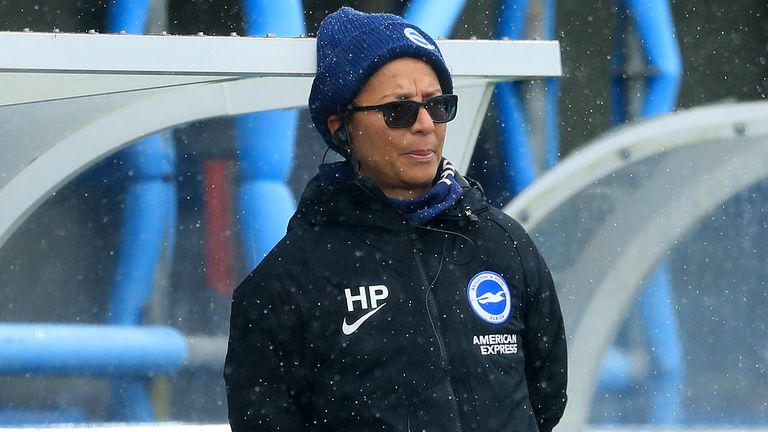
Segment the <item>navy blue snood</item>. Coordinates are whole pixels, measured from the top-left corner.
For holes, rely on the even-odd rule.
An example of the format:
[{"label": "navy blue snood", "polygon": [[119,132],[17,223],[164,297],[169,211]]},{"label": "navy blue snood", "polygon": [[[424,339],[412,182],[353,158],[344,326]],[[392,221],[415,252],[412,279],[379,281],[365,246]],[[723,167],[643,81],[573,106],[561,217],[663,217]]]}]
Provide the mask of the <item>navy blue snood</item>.
[{"label": "navy blue snood", "polygon": [[[390,198],[392,203],[408,220],[412,225],[422,226],[458,202],[464,191],[455,179],[455,171],[451,162],[446,159],[442,158],[431,189],[414,199],[406,200]],[[347,181],[355,178],[355,171],[347,161],[329,163],[320,165],[319,170],[322,177],[328,181]]]},{"label": "navy blue snood", "polygon": [[413,199],[405,200],[390,198],[394,206],[404,214],[411,224],[421,226],[440,214],[458,202],[462,195],[463,190],[459,184],[455,181],[455,171],[451,162],[443,158],[437,172],[432,188],[425,193]]}]

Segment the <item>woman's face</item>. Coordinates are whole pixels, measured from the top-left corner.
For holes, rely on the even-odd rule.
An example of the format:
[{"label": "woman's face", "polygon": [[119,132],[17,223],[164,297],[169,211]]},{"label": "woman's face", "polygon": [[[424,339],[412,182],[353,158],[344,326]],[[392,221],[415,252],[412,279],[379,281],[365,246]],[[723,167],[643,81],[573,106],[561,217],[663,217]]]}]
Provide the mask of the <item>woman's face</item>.
[{"label": "woman's face", "polygon": [[[441,159],[447,124],[435,124],[422,106],[414,124],[407,128],[391,128],[386,125],[381,112],[375,110],[350,113],[348,124],[352,163],[358,168],[358,174],[370,177],[389,197],[403,199],[414,198],[430,189]],[[420,102],[428,98],[442,93],[438,79],[433,69],[425,62],[411,58],[400,58],[385,64],[369,79],[353,102],[355,106],[377,105],[400,100],[412,100]],[[337,118],[329,121],[329,129],[334,130],[340,122]]]}]

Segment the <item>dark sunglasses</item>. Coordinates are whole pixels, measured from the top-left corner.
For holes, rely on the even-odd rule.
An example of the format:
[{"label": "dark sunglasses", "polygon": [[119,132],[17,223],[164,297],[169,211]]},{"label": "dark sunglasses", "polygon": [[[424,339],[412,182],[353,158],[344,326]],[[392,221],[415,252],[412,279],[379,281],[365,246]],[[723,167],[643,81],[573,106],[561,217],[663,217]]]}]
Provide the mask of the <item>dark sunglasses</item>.
[{"label": "dark sunglasses", "polygon": [[354,106],[350,105],[346,111],[351,112],[377,110],[382,112],[386,125],[391,128],[407,128],[412,126],[416,121],[421,107],[424,107],[434,123],[445,123],[449,122],[455,118],[457,112],[458,96],[453,94],[447,94],[434,96],[426,99],[422,102],[407,100],[395,101],[379,105],[365,106]]}]

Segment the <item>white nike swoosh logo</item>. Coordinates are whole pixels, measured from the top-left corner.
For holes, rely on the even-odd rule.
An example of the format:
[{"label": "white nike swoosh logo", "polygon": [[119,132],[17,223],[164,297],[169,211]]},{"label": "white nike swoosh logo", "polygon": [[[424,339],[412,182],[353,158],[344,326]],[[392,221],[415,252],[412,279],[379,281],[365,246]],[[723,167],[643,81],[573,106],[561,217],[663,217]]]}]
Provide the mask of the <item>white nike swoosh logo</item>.
[{"label": "white nike swoosh logo", "polygon": [[378,307],[370,311],[351,324],[347,324],[345,316],[342,327],[342,332],[346,335],[350,335],[356,331],[362,324],[374,314],[383,308],[386,304],[385,302]]}]

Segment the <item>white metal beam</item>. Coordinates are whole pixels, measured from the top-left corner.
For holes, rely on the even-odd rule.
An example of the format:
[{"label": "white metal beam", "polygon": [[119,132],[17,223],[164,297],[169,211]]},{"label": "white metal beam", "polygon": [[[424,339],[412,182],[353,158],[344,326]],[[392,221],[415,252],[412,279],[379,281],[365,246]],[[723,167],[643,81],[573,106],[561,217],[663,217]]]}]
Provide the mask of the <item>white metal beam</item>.
[{"label": "white metal beam", "polygon": [[[289,38],[83,34],[0,32],[0,106],[59,98],[101,94],[109,92],[155,88],[178,84],[259,76],[312,77],[316,70],[315,38]],[[561,70],[558,41],[439,40],[438,44],[454,77],[482,77],[492,81],[547,76],[560,76]],[[60,74],[61,78],[49,78],[42,74]]]},{"label": "white metal beam", "polygon": [[[315,38],[292,38],[139,35],[119,34],[87,34],[0,32],[0,71],[15,71],[96,72],[207,75],[313,76],[316,70]],[[560,75],[559,43],[555,41],[474,40],[438,40],[438,44],[454,76],[482,76],[492,78],[551,76]]]}]

